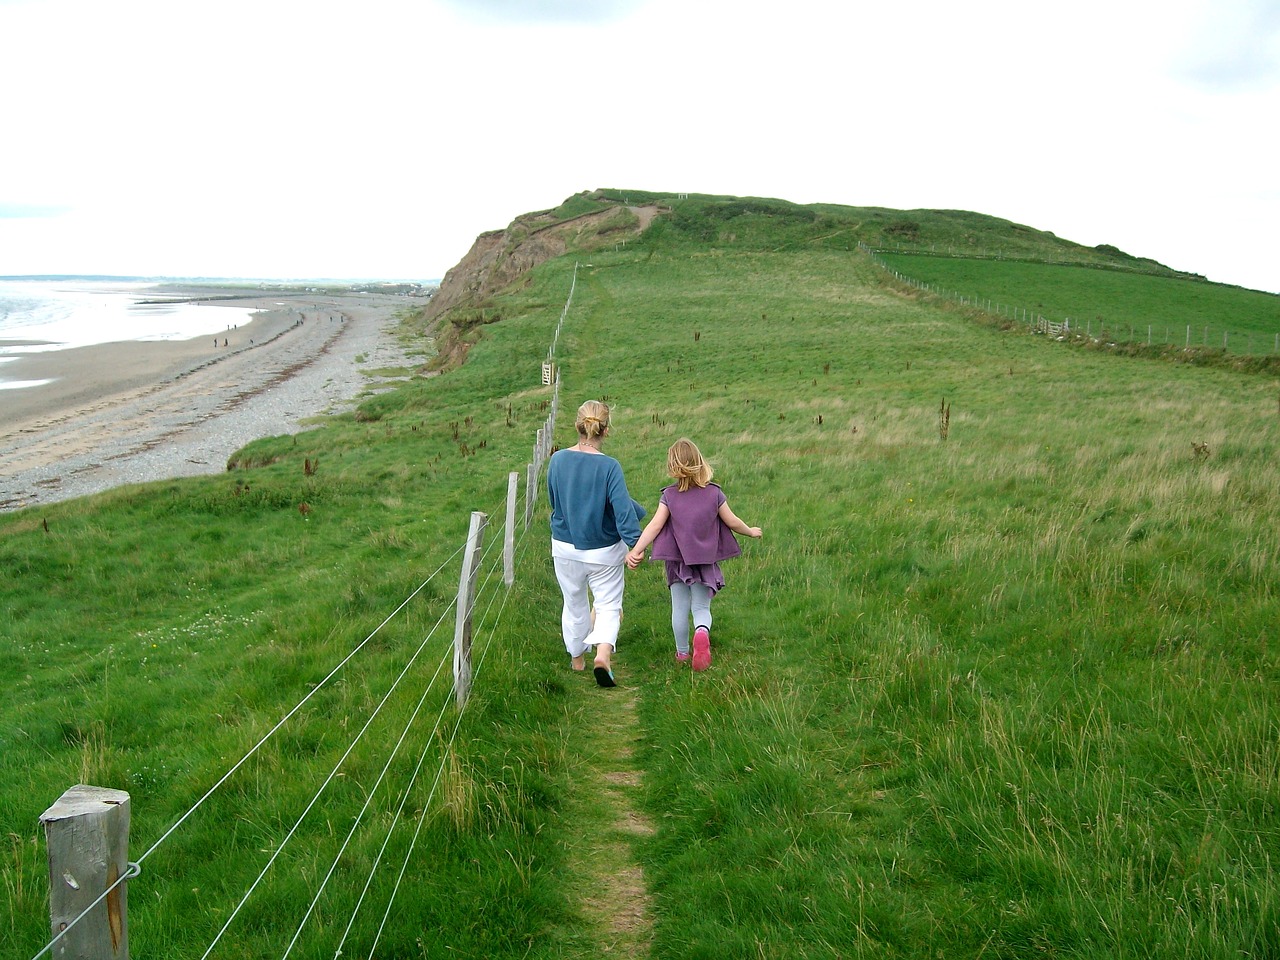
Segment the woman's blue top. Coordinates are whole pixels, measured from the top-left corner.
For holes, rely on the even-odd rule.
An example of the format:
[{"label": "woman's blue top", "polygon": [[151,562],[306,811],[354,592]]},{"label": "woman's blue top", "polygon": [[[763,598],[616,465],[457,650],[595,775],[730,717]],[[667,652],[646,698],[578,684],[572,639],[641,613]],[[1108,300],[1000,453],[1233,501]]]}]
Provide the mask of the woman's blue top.
[{"label": "woman's blue top", "polygon": [[551,457],[547,475],[548,494],[552,510],[551,527],[553,539],[572,544],[578,549],[587,550],[612,546],[622,539],[631,548],[641,535],[637,507],[627,489],[620,464],[613,457],[565,449],[557,452]]}]

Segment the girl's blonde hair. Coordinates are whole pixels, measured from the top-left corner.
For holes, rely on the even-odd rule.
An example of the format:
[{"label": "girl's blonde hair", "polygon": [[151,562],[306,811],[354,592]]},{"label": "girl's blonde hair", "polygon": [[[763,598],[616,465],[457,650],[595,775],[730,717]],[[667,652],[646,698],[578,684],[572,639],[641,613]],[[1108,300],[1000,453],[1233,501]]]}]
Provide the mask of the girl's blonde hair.
[{"label": "girl's blonde hair", "polygon": [[712,479],[713,471],[710,465],[704,458],[696,444],[686,438],[680,438],[669,448],[667,462],[667,474],[677,481],[679,492],[687,491],[692,486],[705,487]]},{"label": "girl's blonde hair", "polygon": [[610,408],[604,403],[597,400],[588,400],[579,407],[574,425],[579,435],[589,441],[602,435],[609,426],[610,422]]}]

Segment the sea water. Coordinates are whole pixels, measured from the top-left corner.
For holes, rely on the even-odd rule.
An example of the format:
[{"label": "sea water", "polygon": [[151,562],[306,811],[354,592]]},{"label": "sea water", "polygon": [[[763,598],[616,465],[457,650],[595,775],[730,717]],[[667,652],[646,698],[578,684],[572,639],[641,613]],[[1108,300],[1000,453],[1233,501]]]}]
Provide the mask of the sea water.
[{"label": "sea water", "polygon": [[250,320],[254,309],[187,302],[143,302],[165,300],[148,282],[97,281],[0,280],[0,389],[16,389],[41,385],[44,381],[22,381],[5,376],[5,364],[29,353],[132,340],[182,340],[222,332]]}]

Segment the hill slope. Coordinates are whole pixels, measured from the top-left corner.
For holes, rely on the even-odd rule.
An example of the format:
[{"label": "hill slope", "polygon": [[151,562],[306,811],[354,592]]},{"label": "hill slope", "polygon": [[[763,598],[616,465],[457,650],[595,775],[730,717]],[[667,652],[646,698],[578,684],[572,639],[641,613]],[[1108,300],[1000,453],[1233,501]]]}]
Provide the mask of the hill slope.
[{"label": "hill slope", "polygon": [[480,326],[500,319],[493,297],[527,281],[527,272],[544,261],[571,252],[581,255],[637,239],[657,215],[662,218],[654,231],[715,248],[749,248],[756,245],[852,250],[860,243],[874,249],[1050,263],[1071,263],[1165,276],[1195,277],[1105,245],[1089,248],[1019,224],[977,213],[927,210],[906,211],[821,204],[803,206],[779,200],[605,189],[573,195],[558,207],[517,217],[508,227],[480,235],[466,256],[446,274],[423,318],[440,332],[440,366],[459,363]]}]

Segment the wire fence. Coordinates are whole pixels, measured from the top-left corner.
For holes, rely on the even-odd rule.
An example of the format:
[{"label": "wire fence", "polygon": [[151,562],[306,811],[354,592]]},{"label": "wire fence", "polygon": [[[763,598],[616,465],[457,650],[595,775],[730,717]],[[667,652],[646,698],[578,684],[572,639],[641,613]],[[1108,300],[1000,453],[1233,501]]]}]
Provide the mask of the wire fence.
[{"label": "wire fence", "polygon": [[[888,264],[879,254],[885,253],[922,254],[917,248],[871,247],[860,242],[859,246],[874,263],[900,283],[958,305],[982,311],[992,316],[1024,324],[1033,332],[1059,339],[1083,338],[1091,341],[1176,347],[1184,349],[1214,349],[1251,356],[1280,355],[1280,332],[1270,334],[1253,331],[1241,331],[1210,323],[1130,322],[1105,322],[1099,319],[1081,319],[1064,316],[1049,318],[1038,310],[986,297],[969,295],[937,284],[931,284],[906,275]],[[1037,260],[1034,262],[1097,266],[1083,261]],[[1017,259],[997,256],[982,256],[964,253],[966,259]],[[935,252],[934,256],[950,256]]]},{"label": "wire fence", "polygon": [[969,246],[879,243],[872,247],[861,243],[864,249],[877,253],[932,257],[950,259],[1019,262],[1067,266],[1078,266],[1129,273],[1139,273],[1145,275],[1204,279],[1198,275],[1176,271],[1153,262],[1138,260],[1122,265],[1106,258],[1100,253],[1096,258],[1085,255],[1054,257],[1038,253],[1032,255],[1016,248],[1002,249],[976,248]]},{"label": "wire fence", "polygon": [[[269,841],[269,855],[203,951],[202,960],[212,957],[233,935],[252,901],[267,898],[281,936],[292,926],[292,933],[280,956],[286,959],[314,928],[331,882],[345,883],[348,891],[360,890],[340,936],[325,947],[308,940],[307,954],[332,952],[335,958],[357,952],[372,956],[387,926],[425,823],[429,822],[466,708],[461,702],[447,731],[452,689],[457,680],[447,668],[455,653],[454,644],[441,638],[441,626],[461,602],[457,599],[442,609],[336,760],[319,781],[285,833]],[[480,611],[471,649],[478,652],[470,671],[470,682],[479,678],[512,592],[503,574],[512,553],[522,558],[526,554],[541,470],[551,450],[559,397],[559,375],[554,373],[548,416],[536,439],[525,485],[524,523],[517,536],[512,483],[505,497],[490,506],[486,516],[506,517],[487,540],[478,561],[479,578],[473,606]],[[280,919],[281,901],[265,891],[282,858],[295,847],[327,792],[346,776],[357,760],[365,763],[382,756],[378,775],[364,790],[364,800],[295,925]],[[99,910],[118,888],[143,874],[142,866],[236,779],[236,775],[295,719],[311,700],[336,684],[362,653],[368,655],[380,633],[415,604],[434,581],[459,562],[466,545],[460,545],[238,759],[119,876],[48,942],[31,960],[60,953],[67,934]],[[349,945],[359,915],[373,908],[373,892],[392,845],[392,833],[408,823],[413,826],[374,932],[358,950]],[[396,696],[414,704],[394,736],[368,737]],[[342,867],[351,845],[360,842],[378,847],[368,872],[358,876]],[[411,772],[396,779],[397,762],[415,735],[423,744]],[[554,365],[558,338],[572,302],[577,272],[575,263],[573,279],[546,357]],[[424,775],[431,775],[431,783],[413,818],[405,816],[411,800],[420,794]],[[435,709],[429,731],[421,731],[421,717]],[[334,926],[332,916],[326,917],[326,930]]]}]

